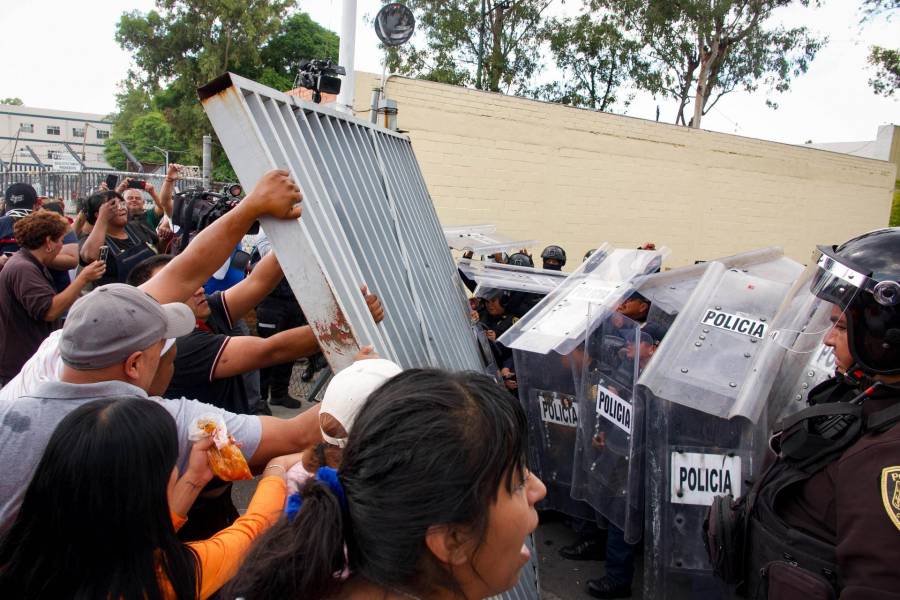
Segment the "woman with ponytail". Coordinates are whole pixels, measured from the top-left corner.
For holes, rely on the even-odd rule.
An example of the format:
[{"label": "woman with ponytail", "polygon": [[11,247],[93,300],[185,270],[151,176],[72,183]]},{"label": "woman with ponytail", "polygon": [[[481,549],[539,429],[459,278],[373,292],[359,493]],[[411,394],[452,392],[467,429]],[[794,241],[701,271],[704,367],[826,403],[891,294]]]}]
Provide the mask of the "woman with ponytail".
[{"label": "woman with ponytail", "polygon": [[253,540],[280,516],[286,495],[285,473],[299,458],[299,454],[271,460],[245,515],[211,539],[183,545],[174,533],[193,500],[212,475],[206,463],[206,441],[196,443],[184,475],[177,478],[178,437],[174,418],[155,401],[133,398],[111,398],[85,403],[68,414],[55,429],[26,492],[18,516],[0,544],[0,598],[42,600],[65,598],[139,600],[210,598],[236,571]]},{"label": "woman with ponytail", "polygon": [[512,588],[530,556],[524,542],[539,522],[534,506],[546,493],[542,482],[527,471],[527,420],[518,401],[486,376],[473,373],[452,373],[430,369],[412,369],[395,376],[371,394],[356,417],[338,470],[322,468],[304,484],[297,513],[283,518],[256,542],[240,571],[226,589],[225,598],[304,600],[347,599],[482,599]]}]

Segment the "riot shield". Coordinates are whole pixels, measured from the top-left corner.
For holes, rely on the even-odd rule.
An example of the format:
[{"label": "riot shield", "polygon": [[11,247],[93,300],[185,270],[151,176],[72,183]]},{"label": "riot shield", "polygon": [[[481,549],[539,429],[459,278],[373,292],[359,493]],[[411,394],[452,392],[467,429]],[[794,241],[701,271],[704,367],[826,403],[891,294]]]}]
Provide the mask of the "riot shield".
[{"label": "riot shield", "polygon": [[769,330],[775,314],[803,266],[777,254],[731,268],[720,262],[708,263],[685,305],[676,309],[677,316],[657,352],[637,382],[638,401],[646,406],[646,521],[644,597],[657,599],[686,598],[726,598],[732,592],[712,574],[702,536],[702,523],[714,496],[731,494],[736,498],[746,493],[758,468],[765,442],[769,395],[753,389],[759,379],[754,370],[767,343],[772,343]]},{"label": "riot shield", "polygon": [[533,267],[525,267],[466,259],[460,259],[457,263],[458,268],[469,278],[477,282],[479,287],[536,293],[544,295],[556,288],[569,275],[566,273]]},{"label": "riot shield", "polygon": [[497,225],[465,225],[463,226],[446,226],[442,228],[448,246],[459,251],[471,251],[476,255],[487,256],[501,252],[511,253],[523,248],[528,248],[537,244],[537,240],[517,240],[497,232]]},{"label": "riot shield", "polygon": [[530,465],[549,488],[542,506],[574,516],[592,518],[594,513],[587,504],[571,499],[571,488],[578,419],[586,409],[579,402],[577,390],[581,383],[581,369],[584,359],[584,339],[588,327],[600,321],[606,312],[614,310],[624,296],[632,291],[639,280],[659,265],[666,251],[617,250],[606,243],[536,306],[499,338],[499,342],[512,349],[520,399],[525,406],[529,421]]},{"label": "riot shield", "polygon": [[621,314],[609,314],[586,336],[585,356],[579,400],[581,412],[578,424],[571,493],[573,498],[584,501],[616,527],[623,531],[626,542],[633,544],[640,540],[643,523],[643,471],[644,409],[634,398],[634,388],[642,361],[644,344],[652,342],[642,340],[640,325]]},{"label": "riot shield", "polygon": [[603,317],[602,310],[589,311],[588,306],[593,305],[598,309],[614,310],[626,295],[638,287],[642,279],[658,268],[669,251],[665,248],[655,251],[617,249],[608,244],[604,243],[568,277],[501,337],[499,341],[508,347],[522,349],[543,354],[553,350],[561,354],[568,354],[582,342],[586,329],[596,325],[588,320],[598,321]]},{"label": "riot shield", "polygon": [[587,505],[572,500],[570,492],[572,483],[573,455],[579,418],[583,410],[576,395],[576,374],[580,373],[580,368],[573,363],[582,360],[580,352],[565,356],[552,352],[545,355],[513,349],[519,395],[526,409],[529,431],[529,466],[542,480],[547,487],[547,493],[539,508],[557,510],[571,516],[593,518],[593,513]]}]

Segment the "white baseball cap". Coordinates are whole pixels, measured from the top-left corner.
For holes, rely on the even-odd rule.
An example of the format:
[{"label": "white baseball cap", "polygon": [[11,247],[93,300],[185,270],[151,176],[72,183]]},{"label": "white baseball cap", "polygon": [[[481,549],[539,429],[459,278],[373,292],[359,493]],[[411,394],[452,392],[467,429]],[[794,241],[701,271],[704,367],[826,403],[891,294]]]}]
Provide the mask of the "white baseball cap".
[{"label": "white baseball cap", "polygon": [[[398,365],[386,359],[365,359],[353,363],[335,375],[325,391],[319,413],[333,416],[349,434],[358,412],[370,394],[388,380],[403,371]],[[346,438],[341,439],[328,436],[323,429],[322,434],[324,440],[330,444],[342,447],[346,445]]]}]

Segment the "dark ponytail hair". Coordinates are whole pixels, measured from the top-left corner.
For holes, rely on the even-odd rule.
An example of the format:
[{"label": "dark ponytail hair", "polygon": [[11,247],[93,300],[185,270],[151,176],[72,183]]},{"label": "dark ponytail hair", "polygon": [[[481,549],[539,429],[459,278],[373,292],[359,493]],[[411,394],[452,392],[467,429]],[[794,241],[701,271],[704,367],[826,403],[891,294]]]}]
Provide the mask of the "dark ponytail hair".
[{"label": "dark ponytail hair", "polygon": [[338,474],[348,502],[344,509],[326,484],[311,479],[303,491],[303,506],[292,523],[283,518],[256,542],[239,573],[226,589],[226,597],[303,599],[316,600],[334,596],[339,590],[345,543],[352,573],[381,586],[405,590],[420,596],[430,596],[438,588],[460,591],[451,573],[433,557],[425,542],[428,529],[434,525],[448,524],[469,526],[480,543],[486,532],[490,508],[502,483],[512,493],[517,475],[525,475],[527,444],[527,419],[518,401],[490,378],[475,372],[453,373],[431,369],[412,369],[395,376],[371,394],[355,420]]},{"label": "dark ponytail hair", "polygon": [[168,506],[167,485],[178,456],[177,431],[172,416],[156,402],[136,398],[102,399],[83,404],[63,418],[53,433],[27,489],[19,513],[7,535],[0,542],[0,597],[39,599],[72,598],[114,598],[120,600],[160,600],[171,596],[160,589],[160,577],[166,579],[177,598],[195,598],[198,592],[198,563],[192,550],[177,541]]}]

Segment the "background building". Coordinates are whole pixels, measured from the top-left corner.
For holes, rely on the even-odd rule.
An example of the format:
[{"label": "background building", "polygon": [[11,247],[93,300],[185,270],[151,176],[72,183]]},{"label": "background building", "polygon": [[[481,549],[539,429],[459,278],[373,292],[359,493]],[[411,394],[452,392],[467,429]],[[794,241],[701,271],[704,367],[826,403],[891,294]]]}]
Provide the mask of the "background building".
[{"label": "background building", "polygon": [[0,105],[0,158],[3,170],[7,170],[13,162],[12,170],[29,170],[43,166],[62,171],[77,171],[83,168],[96,169],[110,169],[103,156],[104,143],[111,133],[112,125],[105,115],[10,105]]},{"label": "background building", "polygon": [[[668,266],[678,266],[769,245],[782,246],[790,257],[806,263],[816,244],[841,242],[857,234],[888,225],[897,167],[885,157],[876,159],[689,128],[436,83],[393,76],[386,83],[386,96],[397,102],[399,126],[410,138],[443,225],[494,224],[511,237],[563,245],[570,257],[566,270],[576,267],[585,251],[606,240],[620,247],[634,247],[650,240],[673,250]],[[368,119],[371,91],[381,79],[374,74],[356,73],[355,108],[359,118]]]}]

